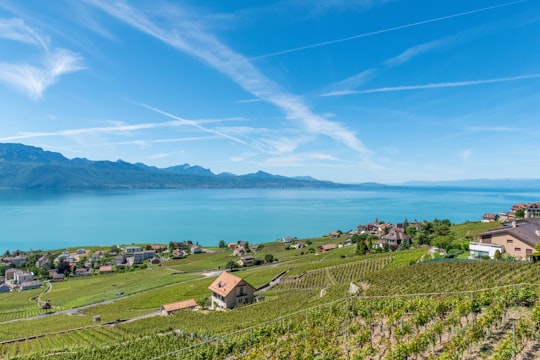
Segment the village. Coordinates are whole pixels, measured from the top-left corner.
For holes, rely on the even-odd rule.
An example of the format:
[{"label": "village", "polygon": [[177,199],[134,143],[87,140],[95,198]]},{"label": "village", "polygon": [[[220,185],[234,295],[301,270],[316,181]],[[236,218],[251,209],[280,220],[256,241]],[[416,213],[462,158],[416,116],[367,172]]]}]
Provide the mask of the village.
[{"label": "village", "polygon": [[[250,244],[246,241],[240,240],[226,245],[222,240],[216,248],[205,248],[189,241],[173,242],[167,244],[130,245],[124,247],[112,246],[108,249],[90,250],[81,248],[71,251],[65,250],[58,254],[51,252],[26,252],[18,251],[13,255],[7,254],[0,259],[1,263],[0,293],[40,288],[46,283],[61,282],[72,277],[109,276],[118,272],[134,271],[159,266],[172,259],[180,259],[204,253],[225,253],[231,259],[213,273],[219,275],[209,288],[211,294],[210,307],[215,309],[232,308],[264,298],[255,296],[256,289],[242,278],[232,274],[236,269],[270,264],[278,260],[271,254],[265,254],[262,258],[257,256],[265,244]],[[450,222],[445,220],[403,222],[398,224],[376,220],[368,224],[360,225],[347,232],[333,231],[323,236],[323,242],[314,247],[311,239],[300,240],[293,236],[286,236],[278,240],[286,250],[298,251],[302,254],[321,254],[343,247],[356,246],[356,254],[404,250],[412,246],[431,247],[436,253],[452,257],[464,253],[464,249],[457,249],[435,237],[430,241],[422,240],[428,227],[434,233],[447,233]],[[537,220],[540,215],[540,203],[520,204],[513,205],[510,211],[497,214],[486,213],[482,217],[482,222],[500,224],[491,229],[470,237],[466,253],[469,259],[484,259],[537,261],[540,244],[540,225]],[[181,309],[199,307],[194,298],[162,306],[162,313],[169,314]]]}]

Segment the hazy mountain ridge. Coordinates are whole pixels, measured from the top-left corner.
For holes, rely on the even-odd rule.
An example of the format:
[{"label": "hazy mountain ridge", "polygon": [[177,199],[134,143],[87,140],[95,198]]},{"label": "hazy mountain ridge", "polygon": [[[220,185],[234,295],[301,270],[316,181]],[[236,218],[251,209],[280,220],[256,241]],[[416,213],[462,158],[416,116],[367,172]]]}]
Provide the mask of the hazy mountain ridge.
[{"label": "hazy mountain ridge", "polygon": [[333,188],[388,189],[397,189],[411,187],[437,187],[483,189],[540,189],[540,179],[480,179],[445,181],[413,181],[392,185],[369,182],[358,184],[343,184],[319,180],[309,176],[290,177],[275,175],[262,171],[244,175],[237,175],[227,172],[215,174],[209,169],[196,165],[185,164],[163,168],[159,168],[141,163],[132,164],[121,160],[114,161],[94,161],[83,158],[69,159],[57,152],[46,151],[38,147],[20,144],[0,143],[0,188],[43,189],[97,189],[132,188],[137,189],[168,188]]},{"label": "hazy mountain ridge", "polygon": [[441,181],[411,181],[401,184],[403,186],[428,187],[452,187],[475,188],[505,189],[540,189],[540,179],[513,179],[510,178],[506,179],[471,179],[463,180]]},{"label": "hazy mountain ridge", "polygon": [[183,164],[162,169],[140,163],[133,164],[120,160],[115,162],[109,161],[94,161],[83,158],[68,159],[59,153],[44,150],[40,148],[19,144],[0,144],[0,188],[57,189],[89,189],[112,188],[228,188],[239,187],[300,188],[324,188],[345,186],[336,183],[309,178],[291,178],[267,173],[260,171],[256,173],[244,175],[236,175],[228,173],[215,175],[211,170],[195,165]]}]

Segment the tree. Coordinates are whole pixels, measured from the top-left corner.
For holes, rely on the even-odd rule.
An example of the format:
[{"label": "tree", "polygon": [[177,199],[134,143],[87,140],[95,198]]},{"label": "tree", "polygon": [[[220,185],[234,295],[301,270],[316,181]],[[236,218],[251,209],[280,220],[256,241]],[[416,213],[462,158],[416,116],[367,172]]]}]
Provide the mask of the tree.
[{"label": "tree", "polygon": [[266,254],[264,258],[265,262],[265,263],[269,264],[273,262],[274,260],[274,258],[272,254]]},{"label": "tree", "polygon": [[447,236],[442,236],[438,235],[433,238],[431,242],[431,245],[436,246],[436,247],[441,249],[448,250],[451,244],[451,239]]},{"label": "tree", "polygon": [[360,239],[360,237],[356,243],[356,255],[362,255],[366,254],[369,250],[368,245],[367,247],[366,242],[364,239]]},{"label": "tree", "polygon": [[225,242],[224,240],[219,240],[218,247],[220,248],[224,248],[226,247]]},{"label": "tree", "polygon": [[71,269],[69,263],[61,259],[56,268],[57,273],[60,273],[65,275],[66,276],[70,273]]},{"label": "tree", "polygon": [[520,219],[523,219],[525,215],[525,210],[522,208],[515,210],[515,216]]},{"label": "tree", "polygon": [[501,254],[500,250],[497,249],[494,254],[494,259],[499,260],[502,258],[502,254]]},{"label": "tree", "polygon": [[232,260],[230,260],[225,266],[226,269],[232,270],[237,268],[240,266],[237,263]]}]

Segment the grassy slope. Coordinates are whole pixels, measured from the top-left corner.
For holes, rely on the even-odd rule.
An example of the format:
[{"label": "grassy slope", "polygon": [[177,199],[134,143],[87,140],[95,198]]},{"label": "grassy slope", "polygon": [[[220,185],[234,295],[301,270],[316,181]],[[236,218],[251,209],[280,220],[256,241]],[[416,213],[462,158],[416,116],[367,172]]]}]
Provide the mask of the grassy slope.
[{"label": "grassy slope", "polygon": [[[461,289],[473,289],[537,279],[539,274],[537,265],[514,263],[474,262],[410,265],[426,253],[427,249],[421,249],[391,253],[354,256],[355,246],[341,248],[322,254],[309,254],[306,249],[287,251],[282,243],[265,244],[255,256],[260,259],[270,252],[280,262],[267,266],[246,268],[236,273],[256,287],[260,286],[282,271],[289,270],[287,278],[306,272],[320,272],[320,279],[313,288],[296,290],[277,288],[264,293],[266,298],[262,303],[242,307],[233,311],[184,313],[169,317],[155,317],[119,325],[117,329],[135,336],[154,333],[176,327],[191,332],[209,332],[223,334],[281,316],[305,308],[346,296],[348,281],[336,282],[336,279],[345,279],[342,272],[351,272],[353,268],[367,265],[366,261],[386,258],[382,268],[370,273],[362,273],[362,280],[370,284],[367,294],[373,295],[443,291],[455,291]],[[62,308],[68,308],[116,298],[115,290],[134,295],[109,304],[104,304],[82,310],[78,316],[56,315],[29,321],[1,324],[0,329],[0,341],[27,336],[77,328],[92,324],[92,316],[99,314],[106,321],[137,316],[155,312],[161,304],[192,298],[202,300],[210,295],[207,288],[214,278],[203,276],[200,270],[217,269],[233,258],[230,251],[217,253],[193,255],[185,259],[166,261],[162,267],[125,273],[94,277],[86,279],[74,279],[54,285],[53,290],[47,296],[53,304]],[[494,224],[473,223],[453,226],[452,230],[459,237],[483,231]],[[23,309],[29,309],[29,296],[38,295],[39,291],[32,292],[3,294],[11,305],[17,304]],[[313,239],[313,248],[324,242],[336,242],[340,240]],[[330,284],[336,284],[329,289],[324,297],[320,298],[320,290]],[[0,314],[5,310],[0,303]]]}]

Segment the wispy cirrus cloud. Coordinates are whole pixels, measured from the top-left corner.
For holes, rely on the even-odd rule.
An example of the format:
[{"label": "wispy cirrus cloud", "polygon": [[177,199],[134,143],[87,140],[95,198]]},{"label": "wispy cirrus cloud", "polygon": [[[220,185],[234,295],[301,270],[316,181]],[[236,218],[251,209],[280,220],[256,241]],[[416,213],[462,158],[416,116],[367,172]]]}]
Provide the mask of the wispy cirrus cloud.
[{"label": "wispy cirrus cloud", "polygon": [[48,52],[48,38],[43,37],[38,35],[35,31],[26,25],[23,20],[19,19],[0,19],[0,38],[2,38],[37,46],[41,47],[44,51]]},{"label": "wispy cirrus cloud", "polygon": [[39,34],[19,19],[0,19],[0,38],[6,39],[37,47],[38,55],[34,57],[40,60],[31,64],[25,60],[17,62],[0,62],[0,81],[26,94],[31,98],[35,100],[41,99],[46,89],[57,82],[62,75],[78,71],[84,69],[83,60],[81,56],[66,49],[60,48],[50,48],[48,38]]},{"label": "wispy cirrus cloud", "polygon": [[411,47],[404,51],[398,55],[385,61],[384,64],[389,67],[393,67],[407,62],[420,55],[433,50],[442,46],[450,42],[450,37],[445,38],[431,41]]},{"label": "wispy cirrus cloud", "polygon": [[[176,120],[164,122],[154,123],[130,124],[130,125],[115,121],[113,126],[94,127],[70,129],[47,132],[24,132],[16,135],[0,138],[1,142],[17,141],[25,139],[52,137],[67,137],[87,135],[120,134],[127,134],[136,131],[152,129],[177,127],[191,125],[199,122],[192,120],[188,121],[184,119]],[[166,141],[178,141],[169,139]],[[151,140],[157,142],[158,140]]]},{"label": "wispy cirrus cloud", "polygon": [[369,69],[361,72],[352,76],[348,78],[335,83],[331,85],[327,86],[327,90],[323,92],[320,96],[327,97],[348,95],[354,93],[355,93],[355,89],[364,84],[372,78],[374,77],[378,70],[373,69]]},{"label": "wispy cirrus cloud", "polygon": [[[87,0],[92,4],[108,14],[144,33],[151,36],[176,49],[197,58],[216,70],[227,76],[239,86],[257,98],[277,106],[285,115],[288,120],[294,121],[302,126],[304,130],[314,134],[330,137],[344,144],[355,151],[369,164],[370,152],[358,138],[355,134],[338,123],[330,121],[322,116],[315,113],[306,105],[300,97],[291,94],[283,89],[276,83],[265,76],[245,57],[235,52],[198,24],[188,21],[176,22],[177,27],[165,27],[162,22],[155,22],[145,14],[130,6],[125,1],[115,1]],[[231,138],[232,141],[243,142],[243,140]]]},{"label": "wispy cirrus cloud", "polygon": [[440,17],[425,20],[411,23],[388,28],[342,38],[307,45],[283,50],[279,51],[256,56],[250,57],[249,60],[257,60],[288,54],[315,48],[327,46],[335,44],[386,33],[423,25],[442,21],[464,16],[496,9],[499,8],[514,5],[529,1],[527,0],[518,0],[510,2],[463,12]]},{"label": "wispy cirrus cloud", "polygon": [[354,92],[358,94],[388,92],[405,91],[418,90],[431,89],[446,88],[470,86],[514,81],[525,80],[529,79],[540,78],[540,74],[528,74],[526,75],[519,76],[500,78],[488,79],[453,82],[448,82],[436,83],[417,85],[410,85],[402,86],[388,87],[376,88]]}]

